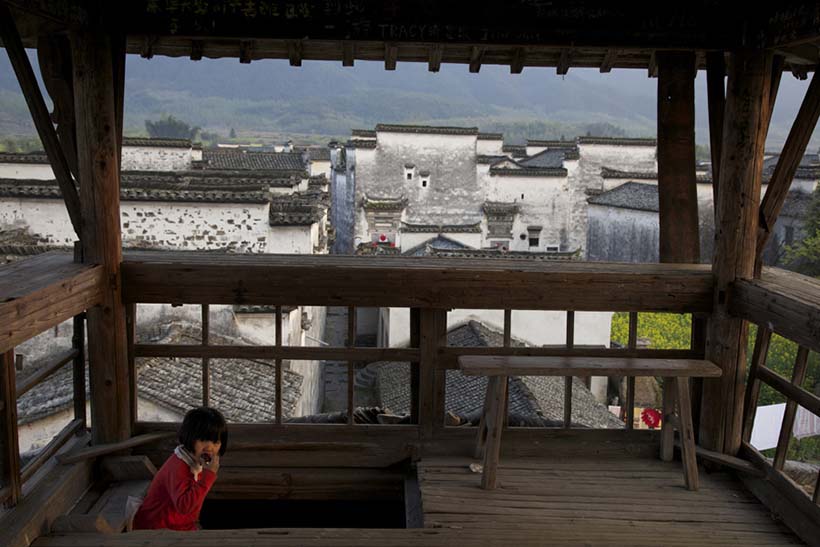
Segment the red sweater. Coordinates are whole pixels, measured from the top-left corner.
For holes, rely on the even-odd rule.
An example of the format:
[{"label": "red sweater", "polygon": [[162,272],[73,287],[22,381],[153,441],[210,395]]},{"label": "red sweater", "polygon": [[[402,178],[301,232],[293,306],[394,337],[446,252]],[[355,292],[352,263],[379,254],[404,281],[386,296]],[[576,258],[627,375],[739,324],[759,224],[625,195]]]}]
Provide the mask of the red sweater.
[{"label": "red sweater", "polygon": [[216,474],[204,468],[196,481],[188,465],[176,456],[172,454],[159,470],[153,480],[144,501],[135,516],[133,529],[154,529],[197,530],[201,507],[208,492],[216,479]]}]

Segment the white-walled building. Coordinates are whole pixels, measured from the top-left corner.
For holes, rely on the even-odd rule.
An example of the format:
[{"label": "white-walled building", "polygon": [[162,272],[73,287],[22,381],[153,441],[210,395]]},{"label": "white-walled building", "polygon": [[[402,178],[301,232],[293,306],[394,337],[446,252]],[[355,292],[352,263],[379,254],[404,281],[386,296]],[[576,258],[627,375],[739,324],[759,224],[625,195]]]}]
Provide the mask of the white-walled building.
[{"label": "white-walled building", "polygon": [[[239,149],[205,150],[182,139],[126,139],[123,148],[123,170],[121,176],[121,225],[124,250],[308,254],[327,253],[331,242],[329,180],[323,171],[323,156],[315,152],[313,160],[307,152],[255,152]],[[45,154],[28,154],[0,154],[0,251],[8,260],[53,249],[71,249],[76,238]],[[273,421],[273,363],[236,360],[214,360],[211,366],[213,403],[232,421]],[[138,361],[139,420],[180,420],[186,409],[201,403],[201,379],[190,371],[198,366],[198,360],[143,359]],[[47,442],[71,412],[70,393],[70,369],[67,376],[61,373],[20,399],[21,451],[33,450]],[[210,307],[211,342],[220,338],[226,343],[274,344],[275,329],[274,308],[263,306],[214,306]],[[195,343],[200,336],[200,306],[138,305],[138,338],[156,343]],[[285,361],[283,401],[284,418],[315,414],[322,411],[322,367],[311,361]],[[283,309],[283,344],[315,346],[325,338],[325,307],[305,306]],[[21,376],[34,369],[41,358],[54,353],[55,347],[70,346],[71,322],[16,348],[26,364]]]}]

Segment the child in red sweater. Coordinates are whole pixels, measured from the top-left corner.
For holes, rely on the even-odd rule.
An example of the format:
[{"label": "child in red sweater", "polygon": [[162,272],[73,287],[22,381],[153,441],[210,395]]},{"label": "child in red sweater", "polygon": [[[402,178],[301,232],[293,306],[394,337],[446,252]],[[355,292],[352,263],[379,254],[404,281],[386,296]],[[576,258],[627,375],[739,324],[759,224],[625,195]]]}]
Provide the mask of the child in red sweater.
[{"label": "child in red sweater", "polygon": [[179,444],[154,477],[144,501],[135,515],[133,529],[153,529],[196,530],[200,528],[198,521],[201,508],[206,496],[217,477],[220,458],[226,452],[228,437],[227,426],[224,418],[219,411],[208,407],[194,408],[186,414],[178,433]]}]

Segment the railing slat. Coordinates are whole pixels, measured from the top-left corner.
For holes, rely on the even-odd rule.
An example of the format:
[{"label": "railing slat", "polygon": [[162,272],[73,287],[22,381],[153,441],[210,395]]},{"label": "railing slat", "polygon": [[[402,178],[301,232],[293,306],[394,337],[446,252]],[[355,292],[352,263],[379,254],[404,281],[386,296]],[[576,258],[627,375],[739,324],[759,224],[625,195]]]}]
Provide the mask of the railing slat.
[{"label": "railing slat", "polygon": [[[570,375],[564,378],[564,428],[571,428],[572,399],[572,385],[573,379]],[[574,335],[575,311],[566,311],[566,349],[572,350],[574,346]]]},{"label": "railing slat", "polygon": [[742,436],[742,440],[746,442],[750,441],[754,425],[754,422],[759,399],[760,386],[759,369],[765,365],[772,332],[767,328],[759,326],[757,332],[747,383],[747,388],[745,398]]},{"label": "railing slat", "polygon": [[[209,406],[210,400],[210,357],[204,356],[201,358],[202,368],[201,372],[202,376],[202,402],[203,406]],[[201,345],[206,348],[210,343],[210,313],[209,304],[201,304]]]},{"label": "railing slat", "polygon": [[[138,420],[138,377],[136,365],[136,335],[137,313],[137,304],[133,303],[125,304],[126,326],[126,354],[128,370],[130,402],[130,414],[131,430],[133,434],[135,424]],[[75,397],[76,402],[76,389],[79,383],[77,364],[75,362]],[[84,387],[85,364],[83,360],[83,385]],[[75,319],[75,329],[77,329],[77,323]],[[86,394],[83,386],[83,396]],[[86,405],[83,400],[83,407]]]},{"label": "railing slat", "polygon": [[9,489],[6,503],[11,506],[16,505],[21,495],[21,486],[17,412],[15,382],[14,349],[10,349],[0,357],[0,398],[6,403],[0,417],[0,443],[3,453],[0,462],[0,475]]},{"label": "railing slat", "polygon": [[256,359],[271,360],[275,359],[306,360],[329,360],[380,361],[386,360],[397,361],[419,361],[420,353],[417,348],[329,347],[314,347],[286,346],[278,347],[274,345],[245,346],[227,345],[211,345],[206,347],[193,345],[135,344],[135,353],[137,357],[160,357],[199,358],[206,356],[212,359]]},{"label": "railing slat", "polygon": [[58,354],[55,361],[48,365],[41,367],[23,379],[16,380],[16,396],[18,399],[52,375],[70,362],[76,357],[78,353],[76,349],[69,349]]},{"label": "railing slat", "polygon": [[[508,309],[504,309],[504,320],[503,345],[504,348],[511,348],[512,314],[512,310]],[[502,428],[504,430],[508,429],[509,417],[509,409],[510,397],[505,397],[505,405],[503,413]],[[509,378],[506,379],[507,385],[505,388],[508,393],[509,387]]]},{"label": "railing slat", "polygon": [[36,457],[25,465],[21,472],[21,478],[23,482],[28,480],[69,440],[79,431],[85,428],[84,420],[74,419],[65,426],[46,446]]},{"label": "railing slat", "polygon": [[820,398],[804,389],[793,385],[786,379],[766,367],[759,367],[758,372],[759,378],[770,386],[815,415],[820,416]]},{"label": "railing slat", "polygon": [[[635,377],[627,377],[626,402],[626,429],[630,430],[634,428],[635,384]],[[629,312],[628,349],[634,352],[637,348],[638,312]]]},{"label": "railing slat", "polygon": [[[354,426],[354,384],[355,380],[354,369],[354,362],[351,360],[347,360],[347,403],[348,425]],[[356,332],[356,308],[353,306],[348,306],[348,323],[347,344],[349,348],[355,348]]]},{"label": "railing slat", "polygon": [[[776,469],[781,470],[784,464],[789,443],[791,438],[797,409],[797,404],[793,399],[788,399],[786,405],[773,464]],[[794,366],[792,378],[792,385],[799,387],[803,383],[806,374],[809,350],[806,347],[800,346],[797,353]]]},{"label": "railing slat", "polygon": [[[283,420],[282,403],[283,383],[283,372],[282,368],[283,364],[281,357],[275,360],[275,373],[276,377],[275,386],[275,419],[277,424],[282,424]],[[278,305],[275,308],[275,345],[277,349],[281,349],[282,345],[282,307]]]}]

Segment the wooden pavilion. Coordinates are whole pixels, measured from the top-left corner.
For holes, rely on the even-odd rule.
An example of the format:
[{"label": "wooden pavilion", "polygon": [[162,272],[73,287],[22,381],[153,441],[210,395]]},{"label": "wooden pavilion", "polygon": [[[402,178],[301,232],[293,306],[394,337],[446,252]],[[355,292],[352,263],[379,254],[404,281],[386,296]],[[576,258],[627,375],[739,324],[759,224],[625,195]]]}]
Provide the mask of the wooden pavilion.
[{"label": "wooden pavilion", "polygon": [[[764,144],[781,76],[786,71],[805,79],[820,61],[820,3],[788,1],[744,7],[712,0],[659,3],[490,1],[262,0],[153,0],[118,2],[67,0],[0,0],[0,33],[62,192],[78,240],[75,255],[48,254],[0,269],[0,453],[0,497],[8,507],[0,517],[2,545],[369,545],[520,544],[647,545],[820,543],[820,477],[812,499],[782,472],[797,405],[820,414],[820,398],[802,387],[808,351],[820,351],[820,281],[760,266],[760,257],[820,113],[820,81],[814,76],[764,198],[760,201]],[[400,62],[424,62],[435,72],[444,63],[464,64],[475,73],[485,64],[508,65],[513,75],[528,67],[554,67],[560,76],[575,67],[642,69],[658,81],[658,148],[661,264],[549,263],[324,256],[221,256],[190,254],[122,254],[120,232],[119,177],[126,53],[190,58],[235,57],[243,64],[266,58],[288,59],[294,68],[311,59],[353,65],[356,60],[383,61],[387,71]],[[212,496],[229,500],[401,499],[407,508],[407,529],[285,529],[207,530],[187,535],[164,531],[105,534],[82,528],[107,496],[106,483],[143,455],[160,464],[172,448],[175,424],[136,421],[135,359],[156,356],[202,358],[203,402],[208,402],[209,359],[268,358],[277,364],[277,420],[270,424],[231,424],[231,448]],[[704,468],[698,491],[686,490],[673,456],[673,417],[662,431],[575,429],[510,428],[505,432],[496,490],[482,490],[480,477],[468,469],[476,432],[444,425],[445,373],[466,356],[607,359],[617,367],[638,367],[649,360],[700,360],[717,364],[722,377],[693,381],[692,410],[679,403],[680,422],[694,421],[698,459]],[[210,304],[289,305],[411,307],[412,348],[396,349],[347,346],[314,348],[271,346],[220,346],[208,344],[207,311]],[[353,423],[353,393],[350,381],[348,425],[283,424],[280,399],[282,359],[342,359],[352,363],[385,360],[409,362],[412,371],[413,425],[360,425]],[[566,348],[455,348],[445,345],[446,312],[451,308],[565,310],[570,321]],[[21,467],[17,443],[16,399],[70,361],[74,363],[74,419],[35,459]],[[699,264],[694,137],[694,74],[706,70],[716,215],[716,248],[711,266]],[[203,344],[190,346],[138,344],[134,339],[137,303],[197,304],[203,307]],[[573,312],[631,311],[630,345],[623,349],[595,350],[573,346]],[[14,347],[73,316],[76,347],[33,375],[15,379]],[[639,312],[693,313],[692,343],[688,350],[640,349],[634,343]],[[765,459],[749,442],[761,383],[771,385],[789,401],[774,462]],[[764,366],[772,332],[801,345],[791,379]],[[49,113],[25,52],[36,47],[45,86],[55,108]],[[759,327],[749,371],[745,363],[748,325]],[[91,427],[85,413],[85,361],[90,379]],[[670,389],[665,394],[670,410],[675,398]]]}]

